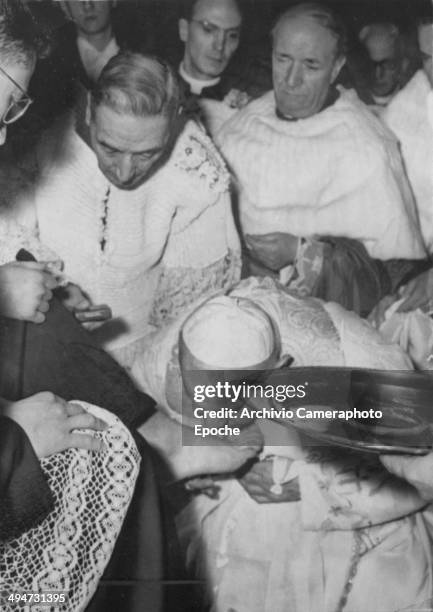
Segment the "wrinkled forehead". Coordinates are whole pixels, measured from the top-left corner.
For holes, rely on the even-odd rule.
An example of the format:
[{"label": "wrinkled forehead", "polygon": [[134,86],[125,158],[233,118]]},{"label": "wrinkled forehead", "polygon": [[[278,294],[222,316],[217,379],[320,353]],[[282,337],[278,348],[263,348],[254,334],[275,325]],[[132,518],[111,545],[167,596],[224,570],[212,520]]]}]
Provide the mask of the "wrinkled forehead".
[{"label": "wrinkled forehead", "polygon": [[93,133],[97,140],[118,151],[128,151],[133,153],[140,152],[155,148],[162,148],[166,143],[169,132],[169,121],[167,117],[163,115],[136,116],[129,113],[119,113],[105,105],[99,105],[93,114],[91,122],[91,128]]},{"label": "wrinkled forehead", "polygon": [[431,56],[433,51],[433,24],[421,24],[418,29],[418,40],[420,49],[423,54]]},{"label": "wrinkled forehead", "polygon": [[208,21],[225,29],[231,29],[240,28],[242,21],[242,17],[236,3],[232,0],[198,0],[194,7],[192,18],[195,20]]}]

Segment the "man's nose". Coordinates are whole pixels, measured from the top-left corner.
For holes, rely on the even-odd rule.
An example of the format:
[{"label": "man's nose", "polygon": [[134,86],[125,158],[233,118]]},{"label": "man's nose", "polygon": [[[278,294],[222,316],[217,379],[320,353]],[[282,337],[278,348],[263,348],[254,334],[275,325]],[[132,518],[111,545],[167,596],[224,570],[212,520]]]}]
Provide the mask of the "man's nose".
[{"label": "man's nose", "polygon": [[385,72],[384,67],[380,64],[379,64],[375,66],[375,79],[378,81],[384,80],[383,79]]},{"label": "man's nose", "polygon": [[286,75],[286,82],[289,87],[293,88],[299,86],[302,82],[302,67],[293,63],[288,69]]},{"label": "man's nose", "polygon": [[124,156],[117,162],[116,167],[116,175],[118,180],[122,183],[126,183],[132,178],[134,171],[132,157],[128,156]]},{"label": "man's nose", "polygon": [[214,36],[214,47],[216,51],[222,52],[224,49],[226,41],[226,35],[224,31],[217,31]]},{"label": "man's nose", "polygon": [[0,146],[4,144],[6,140],[7,134],[7,126],[3,124],[0,128]]}]

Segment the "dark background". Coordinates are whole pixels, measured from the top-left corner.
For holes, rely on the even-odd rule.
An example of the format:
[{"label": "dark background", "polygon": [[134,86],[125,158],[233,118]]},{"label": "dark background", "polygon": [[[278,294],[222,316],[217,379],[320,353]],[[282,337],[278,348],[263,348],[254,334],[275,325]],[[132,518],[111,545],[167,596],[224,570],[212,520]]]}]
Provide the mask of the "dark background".
[{"label": "dark background", "polygon": [[[119,28],[130,38],[132,44],[143,46],[166,55],[168,49],[179,48],[177,29],[177,22],[179,15],[180,0],[120,0],[116,11]],[[371,20],[396,20],[403,30],[410,28],[419,16],[433,11],[431,0],[328,0],[328,4],[334,6],[344,18],[350,32],[357,33],[363,25]],[[253,47],[268,39],[268,33],[276,17],[286,8],[295,3],[290,0],[240,0],[244,13],[244,23],[243,40],[240,51]],[[44,19],[55,27],[63,23],[64,17],[58,3],[47,0],[30,0],[29,3]]]}]

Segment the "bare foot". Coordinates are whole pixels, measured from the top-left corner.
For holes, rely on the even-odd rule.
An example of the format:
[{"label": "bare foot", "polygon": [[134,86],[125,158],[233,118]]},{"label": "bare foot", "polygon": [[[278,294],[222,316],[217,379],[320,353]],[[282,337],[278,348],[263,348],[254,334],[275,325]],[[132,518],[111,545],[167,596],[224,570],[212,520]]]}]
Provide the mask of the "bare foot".
[{"label": "bare foot", "polygon": [[193,476],[204,474],[229,473],[235,471],[251,458],[260,452],[263,445],[263,438],[258,426],[254,424],[247,427],[237,436],[224,437],[209,436],[201,446],[183,446],[182,441],[182,426],[158,411],[138,430],[148,442],[160,452],[175,476],[179,480]]}]

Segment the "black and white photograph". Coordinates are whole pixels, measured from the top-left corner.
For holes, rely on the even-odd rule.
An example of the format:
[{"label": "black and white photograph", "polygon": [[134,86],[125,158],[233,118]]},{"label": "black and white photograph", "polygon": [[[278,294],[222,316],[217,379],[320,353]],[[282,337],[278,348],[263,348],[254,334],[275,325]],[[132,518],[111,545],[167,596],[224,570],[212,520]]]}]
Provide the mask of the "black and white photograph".
[{"label": "black and white photograph", "polygon": [[433,0],[0,0],[0,612],[433,612]]}]

